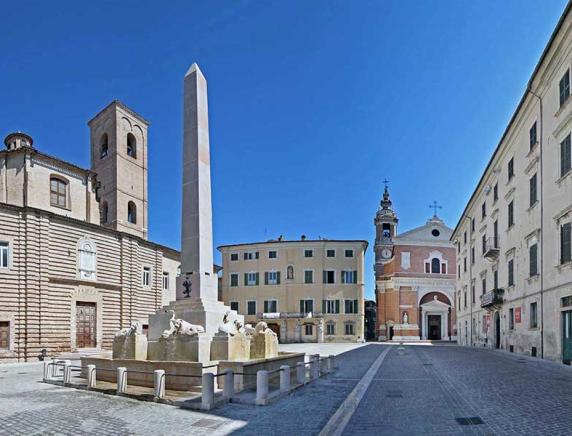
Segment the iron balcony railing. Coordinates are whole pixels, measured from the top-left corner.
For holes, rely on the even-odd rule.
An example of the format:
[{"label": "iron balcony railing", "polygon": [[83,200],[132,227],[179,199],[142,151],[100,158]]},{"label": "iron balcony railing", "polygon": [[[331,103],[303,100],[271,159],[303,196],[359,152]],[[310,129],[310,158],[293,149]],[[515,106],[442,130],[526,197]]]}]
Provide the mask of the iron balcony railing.
[{"label": "iron balcony railing", "polygon": [[500,288],[496,288],[480,296],[481,302],[481,307],[484,308],[501,305],[503,302],[504,289]]},{"label": "iron balcony railing", "polygon": [[490,260],[494,260],[498,259],[499,254],[500,254],[499,239],[498,237],[492,237],[485,240],[485,243],[483,249],[484,257]]}]

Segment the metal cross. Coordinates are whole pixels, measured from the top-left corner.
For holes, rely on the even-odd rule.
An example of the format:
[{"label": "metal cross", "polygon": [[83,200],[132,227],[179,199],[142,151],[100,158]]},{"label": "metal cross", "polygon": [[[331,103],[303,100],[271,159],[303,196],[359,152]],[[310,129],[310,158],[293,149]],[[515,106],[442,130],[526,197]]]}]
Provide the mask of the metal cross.
[{"label": "metal cross", "polygon": [[438,209],[442,209],[442,206],[438,205],[438,204],[435,200],[432,205],[429,205],[429,209],[430,208],[434,209],[434,217],[437,217],[437,211]]},{"label": "metal cross", "polygon": [[389,179],[388,181],[386,177],[383,181],[385,188],[386,189],[387,189],[389,181]]}]

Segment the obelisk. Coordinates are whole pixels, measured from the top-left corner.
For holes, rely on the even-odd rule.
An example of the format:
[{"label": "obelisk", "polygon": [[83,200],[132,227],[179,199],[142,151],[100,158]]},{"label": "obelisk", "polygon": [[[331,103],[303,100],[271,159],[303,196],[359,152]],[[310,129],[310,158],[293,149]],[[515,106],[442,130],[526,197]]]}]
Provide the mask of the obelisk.
[{"label": "obelisk", "polygon": [[211,300],[217,300],[218,281],[213,269],[212,205],[211,199],[210,151],[209,140],[207,82],[197,64],[193,63],[184,77],[183,151],[183,160],[181,258],[181,283],[177,290],[177,300],[188,298]]}]

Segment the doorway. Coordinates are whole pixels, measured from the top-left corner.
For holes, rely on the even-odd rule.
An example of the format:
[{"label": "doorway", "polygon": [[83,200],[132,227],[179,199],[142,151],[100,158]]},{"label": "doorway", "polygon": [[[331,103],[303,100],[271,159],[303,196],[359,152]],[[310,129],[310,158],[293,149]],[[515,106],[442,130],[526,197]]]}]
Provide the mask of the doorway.
[{"label": "doorway", "polygon": [[394,335],[394,328],[395,327],[391,326],[389,328],[389,340],[392,340]]},{"label": "doorway", "polygon": [[497,311],[494,316],[495,334],[495,348],[499,349],[500,348],[501,338],[500,339],[501,334],[500,321],[500,316],[498,311]]},{"label": "doorway", "polygon": [[82,302],[76,302],[76,348],[96,348],[96,303]]},{"label": "doorway", "polygon": [[563,311],[562,314],[562,360],[564,364],[570,365],[572,362],[572,311]]},{"label": "doorway", "polygon": [[277,336],[278,341],[280,341],[280,326],[277,324],[268,324],[268,328],[274,332]]},{"label": "doorway", "polygon": [[428,337],[429,340],[441,340],[441,315],[427,315]]}]

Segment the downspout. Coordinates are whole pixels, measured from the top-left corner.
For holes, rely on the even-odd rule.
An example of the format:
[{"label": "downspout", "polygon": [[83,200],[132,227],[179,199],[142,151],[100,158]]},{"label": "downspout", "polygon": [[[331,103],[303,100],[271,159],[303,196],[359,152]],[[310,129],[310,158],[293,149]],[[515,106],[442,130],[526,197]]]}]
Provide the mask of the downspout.
[{"label": "downspout", "polygon": [[531,84],[529,83],[527,90],[532,95],[538,99],[539,103],[539,128],[540,132],[539,137],[539,162],[540,184],[540,246],[540,299],[541,303],[540,314],[540,337],[541,341],[540,352],[540,357],[544,359],[544,306],[543,302],[544,284],[544,255],[543,257],[544,235],[543,231],[544,225],[543,187],[543,110],[542,97],[531,90]]}]

